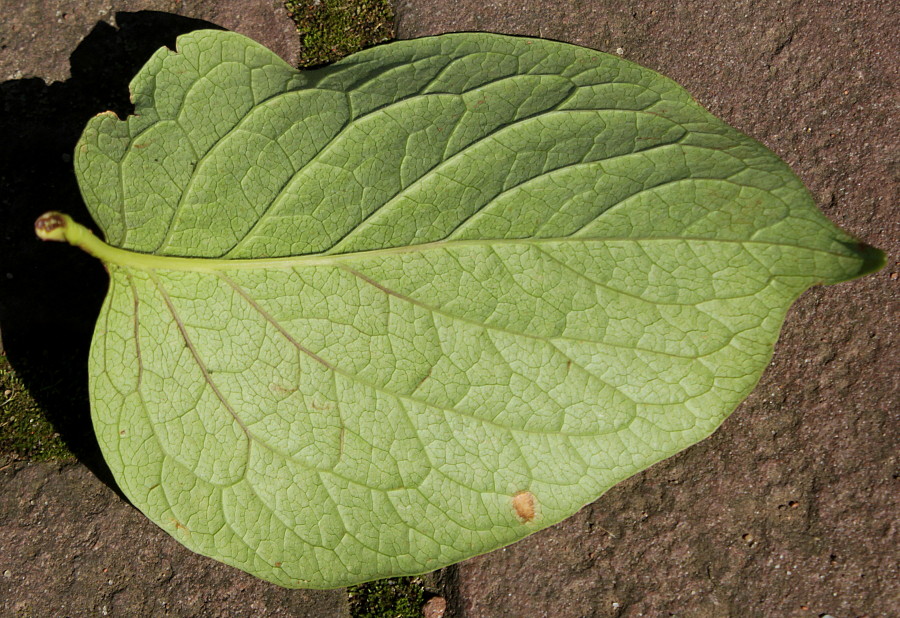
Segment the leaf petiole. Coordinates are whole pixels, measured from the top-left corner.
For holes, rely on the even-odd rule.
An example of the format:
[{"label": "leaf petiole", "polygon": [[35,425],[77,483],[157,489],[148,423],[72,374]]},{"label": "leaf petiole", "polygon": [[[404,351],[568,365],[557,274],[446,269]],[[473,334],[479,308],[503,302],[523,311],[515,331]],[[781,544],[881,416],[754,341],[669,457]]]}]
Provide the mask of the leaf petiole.
[{"label": "leaf petiole", "polygon": [[267,268],[292,268],[302,263],[308,265],[334,265],[337,261],[336,257],[313,256],[249,259],[244,260],[169,256],[146,254],[114,247],[99,239],[91,230],[75,221],[68,215],[55,211],[50,211],[40,216],[35,222],[35,232],[38,238],[47,241],[65,242],[81,249],[104,263],[147,271],[160,270],[202,272],[219,272],[225,270]]}]

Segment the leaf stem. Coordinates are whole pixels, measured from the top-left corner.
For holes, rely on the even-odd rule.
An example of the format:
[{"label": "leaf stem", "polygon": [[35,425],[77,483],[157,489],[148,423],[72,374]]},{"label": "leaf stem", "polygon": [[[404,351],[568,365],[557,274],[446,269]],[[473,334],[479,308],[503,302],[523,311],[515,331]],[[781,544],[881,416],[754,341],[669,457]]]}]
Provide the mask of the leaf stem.
[{"label": "leaf stem", "polygon": [[140,253],[111,246],[98,238],[91,230],[75,221],[68,215],[55,211],[50,211],[40,216],[35,222],[35,233],[41,239],[47,241],[65,242],[79,248],[105,263],[148,271],[157,270],[170,270],[214,272],[233,265],[233,261],[221,260],[199,260],[195,258],[164,256]]},{"label": "leaf stem", "polygon": [[38,238],[47,241],[66,242],[81,249],[104,262],[120,263],[125,256],[121,254],[130,254],[130,252],[110,246],[95,236],[91,230],[76,222],[68,215],[55,211],[49,211],[40,216],[35,222],[35,232]]},{"label": "leaf stem", "polygon": [[[69,215],[55,211],[49,211],[35,221],[35,232],[40,239],[48,241],[66,242],[81,249],[105,263],[148,271],[157,270],[171,270],[201,272],[219,272],[225,270],[290,267],[297,266],[298,258],[292,257],[249,259],[245,260],[167,256],[141,253],[114,247],[101,240],[89,229],[73,220]],[[334,265],[337,261],[336,256],[316,256],[302,256],[303,263],[309,265]]]}]

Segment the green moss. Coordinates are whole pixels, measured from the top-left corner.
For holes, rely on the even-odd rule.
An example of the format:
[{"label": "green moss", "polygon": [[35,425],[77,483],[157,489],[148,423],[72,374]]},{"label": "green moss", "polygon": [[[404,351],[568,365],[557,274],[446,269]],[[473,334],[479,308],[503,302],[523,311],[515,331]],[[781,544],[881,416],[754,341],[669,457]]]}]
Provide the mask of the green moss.
[{"label": "green moss", "polygon": [[401,577],[374,581],[349,588],[349,595],[350,613],[353,618],[421,618],[426,593],[423,581],[417,577]]},{"label": "green moss", "polygon": [[0,355],[0,460],[24,460],[39,461],[72,457],[71,453],[42,410],[9,363],[5,356]]},{"label": "green moss", "polygon": [[332,62],[362,49],[393,38],[393,12],[389,0],[288,0],[284,5],[296,23],[301,39],[302,49],[299,63],[301,67],[313,66]]}]

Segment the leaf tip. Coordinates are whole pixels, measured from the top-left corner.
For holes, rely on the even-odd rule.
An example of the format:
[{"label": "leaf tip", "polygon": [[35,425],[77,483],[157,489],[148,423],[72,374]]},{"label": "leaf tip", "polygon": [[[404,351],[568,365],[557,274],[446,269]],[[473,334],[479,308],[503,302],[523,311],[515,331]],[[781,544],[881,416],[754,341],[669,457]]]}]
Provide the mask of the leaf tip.
[{"label": "leaf tip", "polygon": [[887,261],[885,252],[871,245],[861,242],[857,244],[856,249],[863,260],[863,264],[860,270],[860,276],[876,272],[880,270],[885,266]]},{"label": "leaf tip", "polygon": [[887,257],[885,252],[871,245],[860,241],[843,243],[861,260],[857,271],[849,276],[843,279],[843,281],[856,279],[876,272],[882,269],[887,263]]}]

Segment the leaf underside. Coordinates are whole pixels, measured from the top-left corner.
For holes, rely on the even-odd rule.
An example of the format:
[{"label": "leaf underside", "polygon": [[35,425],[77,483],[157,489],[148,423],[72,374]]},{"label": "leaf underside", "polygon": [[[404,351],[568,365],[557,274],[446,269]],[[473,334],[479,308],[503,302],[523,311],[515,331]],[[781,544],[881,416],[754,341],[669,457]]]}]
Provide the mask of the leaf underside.
[{"label": "leaf underside", "polygon": [[75,152],[82,194],[110,244],[140,254],[197,258],[163,267],[108,261],[111,284],[94,336],[90,359],[92,414],[101,447],[120,487],[138,508],[187,547],[284,586],[326,588],[389,576],[424,572],[507,544],[569,516],[616,483],[710,434],[751,390],[766,366],[788,305],[808,286],[853,278],[871,267],[854,240],[823,218],[799,181],[773,153],[709,115],[671,80],[616,57],[556,42],[482,34],[445,35],[377,47],[320,70],[299,73],[263,47],[232,32],[199,31],[180,38],[177,52],[160,49],[131,83],[137,114],[123,121],[108,113],[90,121]]}]

